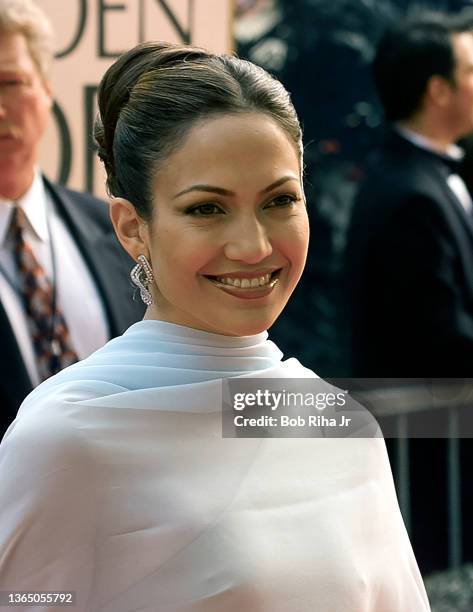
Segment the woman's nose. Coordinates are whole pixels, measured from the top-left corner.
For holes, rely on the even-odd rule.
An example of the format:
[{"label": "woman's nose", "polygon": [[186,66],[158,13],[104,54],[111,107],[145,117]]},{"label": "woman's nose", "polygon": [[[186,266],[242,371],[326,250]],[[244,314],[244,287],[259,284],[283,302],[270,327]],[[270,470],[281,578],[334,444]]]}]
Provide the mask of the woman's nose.
[{"label": "woman's nose", "polygon": [[236,225],[232,228],[231,233],[226,239],[225,248],[225,256],[229,259],[243,261],[249,264],[253,264],[258,263],[266,258],[271,254],[273,250],[267,228],[257,219],[255,218]]}]

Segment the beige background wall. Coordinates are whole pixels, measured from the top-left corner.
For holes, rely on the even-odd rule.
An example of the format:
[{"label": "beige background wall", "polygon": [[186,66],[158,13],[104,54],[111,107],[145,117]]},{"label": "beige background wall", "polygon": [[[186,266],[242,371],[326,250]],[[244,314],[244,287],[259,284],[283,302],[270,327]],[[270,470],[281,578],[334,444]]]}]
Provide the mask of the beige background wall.
[{"label": "beige background wall", "polygon": [[74,188],[91,191],[101,196],[105,195],[103,170],[94,153],[90,135],[96,109],[95,96],[98,83],[105,70],[120,53],[144,40],[157,39],[173,42],[187,42],[219,52],[230,51],[232,46],[231,27],[233,0],[36,0],[51,18],[56,34],[56,59],[53,67],[52,80],[56,101],[53,118],[41,147],[41,167],[51,179],[65,183]]}]

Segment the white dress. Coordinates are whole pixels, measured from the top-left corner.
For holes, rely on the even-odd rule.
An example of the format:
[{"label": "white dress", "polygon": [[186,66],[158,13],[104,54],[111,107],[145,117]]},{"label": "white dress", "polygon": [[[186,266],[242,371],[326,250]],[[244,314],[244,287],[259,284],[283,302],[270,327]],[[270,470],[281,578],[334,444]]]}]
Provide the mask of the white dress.
[{"label": "white dress", "polygon": [[315,377],[294,359],[281,361],[282,355],[265,333],[250,337],[230,338],[157,321],[142,321],[86,359],[42,384],[28,397],[0,447],[0,591],[75,591],[76,607],[16,606],[14,610],[70,610],[85,612],[424,612],[429,610],[426,594],[398,507],[383,439],[222,439],[220,378],[239,376]]}]

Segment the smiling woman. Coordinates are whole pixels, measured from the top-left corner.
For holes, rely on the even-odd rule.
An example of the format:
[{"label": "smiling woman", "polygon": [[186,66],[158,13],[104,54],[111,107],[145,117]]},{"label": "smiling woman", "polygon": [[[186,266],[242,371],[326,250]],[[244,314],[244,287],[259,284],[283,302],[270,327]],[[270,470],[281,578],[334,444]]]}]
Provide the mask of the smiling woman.
[{"label": "smiling woman", "polygon": [[75,591],[80,612],[313,612],[427,612],[428,602],[398,507],[382,437],[321,440],[323,431],[313,439],[229,438],[222,437],[222,380],[260,384],[260,379],[305,379],[315,383],[318,377],[293,358],[285,360],[266,332],[280,314],[300,278],[306,260],[309,231],[303,187],[301,129],[285,88],[259,67],[233,57],[214,55],[204,50],[161,43],[144,43],[124,55],[106,72],[99,91],[99,114],[95,131],[111,197],[111,216],[119,241],[137,263],[131,275],[148,307],[144,320],[91,356],[47,380],[27,398],[0,448],[0,591]]},{"label": "smiling woman", "polygon": [[302,146],[300,125],[287,93],[280,83],[252,64],[226,56],[215,56],[199,49],[147,43],[136,48],[117,62],[105,76],[99,94],[101,117],[95,125],[99,151],[108,171],[108,186],[112,196],[111,215],[119,240],[132,258],[146,257],[155,276],[149,287],[154,303],[148,310],[146,317],[231,336],[251,335],[268,329],[280,313],[299,280],[306,259],[309,233],[302,183]]},{"label": "smiling woman", "polygon": [[150,287],[154,300],[145,318],[158,319],[216,333],[237,336],[256,334],[269,328],[280,313],[299,280],[306,258],[308,239],[308,222],[300,175],[300,155],[295,145],[275,120],[264,114],[247,112],[206,118],[193,125],[179,147],[159,166],[154,177],[154,207],[150,220],[143,220],[129,201],[119,198],[112,200],[112,219],[121,243],[135,259],[142,253],[149,259],[154,273],[154,281]]}]

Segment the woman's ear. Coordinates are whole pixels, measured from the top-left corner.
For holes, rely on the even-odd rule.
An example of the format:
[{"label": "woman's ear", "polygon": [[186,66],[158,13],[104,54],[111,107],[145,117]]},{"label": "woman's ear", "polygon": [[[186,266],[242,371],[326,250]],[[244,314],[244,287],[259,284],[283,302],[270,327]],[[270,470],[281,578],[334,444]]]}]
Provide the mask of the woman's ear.
[{"label": "woman's ear", "polygon": [[110,203],[109,212],[111,221],[118,239],[120,243],[127,253],[136,261],[139,255],[144,255],[148,256],[149,251],[146,239],[147,234],[146,227],[146,222],[140,217],[132,203],[123,198],[111,198]]}]

